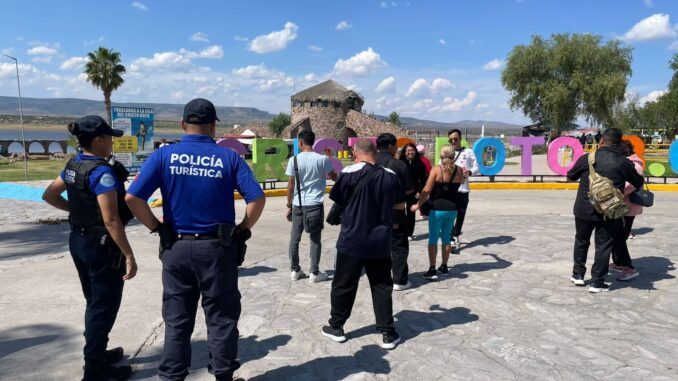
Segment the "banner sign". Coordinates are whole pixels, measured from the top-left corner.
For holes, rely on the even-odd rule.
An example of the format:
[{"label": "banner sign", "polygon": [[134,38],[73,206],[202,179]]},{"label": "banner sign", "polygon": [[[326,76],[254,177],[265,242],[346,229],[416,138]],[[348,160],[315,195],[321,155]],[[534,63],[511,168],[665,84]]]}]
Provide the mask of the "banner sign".
[{"label": "banner sign", "polygon": [[125,107],[113,106],[112,111],[113,128],[122,130],[126,133],[120,138],[114,138],[114,154],[117,160],[124,164],[130,172],[138,172],[141,166],[146,159],[154,150],[154,112],[152,108]]}]

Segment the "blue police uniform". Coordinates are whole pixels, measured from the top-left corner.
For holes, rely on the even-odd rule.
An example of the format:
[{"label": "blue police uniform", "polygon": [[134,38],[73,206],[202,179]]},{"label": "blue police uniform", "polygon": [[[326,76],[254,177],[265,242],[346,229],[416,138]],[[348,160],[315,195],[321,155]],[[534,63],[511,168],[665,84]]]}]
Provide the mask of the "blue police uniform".
[{"label": "blue police uniform", "polygon": [[[70,161],[60,175],[66,184],[69,200],[71,231],[69,239],[70,252],[78,273],[86,303],[84,336],[86,343],[83,349],[86,367],[100,368],[106,365],[106,349],[109,334],[114,324],[120,306],[123,289],[123,277],[126,271],[121,253],[112,241],[103,223],[95,196],[117,190],[119,203],[124,200],[125,190],[123,183],[104,159],[80,153]],[[127,208],[123,201],[118,209]],[[132,216],[127,209],[127,216]],[[122,221],[128,222],[129,218]]]},{"label": "blue police uniform", "polygon": [[163,303],[162,312],[165,323],[165,344],[159,368],[160,378],[166,380],[183,380],[188,373],[191,357],[190,337],[193,331],[198,301],[201,295],[208,333],[208,346],[210,357],[209,371],[216,376],[230,376],[240,365],[237,359],[238,321],[241,309],[237,278],[237,257],[233,246],[223,247],[216,238],[218,224],[235,224],[234,191],[238,191],[248,204],[263,196],[263,192],[244,160],[231,150],[218,146],[211,137],[204,135],[185,135],[181,142],[158,149],[145,162],[138,177],[128,189],[128,193],[146,201],[156,189],[160,188],[163,199],[163,224],[170,224],[180,239],[163,252]]}]

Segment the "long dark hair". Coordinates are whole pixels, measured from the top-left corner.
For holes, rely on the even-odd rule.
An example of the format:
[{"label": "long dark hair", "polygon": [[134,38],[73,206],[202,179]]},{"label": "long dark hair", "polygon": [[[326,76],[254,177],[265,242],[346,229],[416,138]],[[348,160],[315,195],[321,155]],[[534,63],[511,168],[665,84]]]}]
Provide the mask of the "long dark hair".
[{"label": "long dark hair", "polygon": [[81,147],[88,150],[91,149],[92,142],[94,137],[87,135],[82,135],[78,125],[76,122],[71,122],[73,123],[68,124],[68,130],[72,135],[76,137],[80,146]]},{"label": "long dark hair", "polygon": [[402,150],[402,154],[400,158],[402,160],[407,162],[408,160],[406,154],[407,149],[408,147],[412,147],[414,149],[415,153],[413,160],[414,161],[420,160],[420,154],[417,149],[415,145],[411,143],[407,143],[401,148]]}]

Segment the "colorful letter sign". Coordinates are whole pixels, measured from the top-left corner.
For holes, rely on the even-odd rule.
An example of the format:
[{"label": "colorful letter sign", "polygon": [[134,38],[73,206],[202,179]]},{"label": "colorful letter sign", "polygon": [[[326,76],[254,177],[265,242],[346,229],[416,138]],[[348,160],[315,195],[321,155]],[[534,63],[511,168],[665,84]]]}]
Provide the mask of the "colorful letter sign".
[{"label": "colorful letter sign", "polygon": [[[555,173],[559,175],[565,176],[569,170],[573,167],[578,158],[584,154],[584,150],[579,141],[572,137],[559,137],[550,143],[547,154],[547,162],[551,170]],[[558,153],[560,149],[560,148],[567,146],[573,149],[572,161],[566,166],[561,166],[558,162]]]},{"label": "colorful letter sign", "polygon": [[[498,174],[504,168],[506,155],[504,144],[499,139],[484,137],[475,142],[473,148],[481,174],[491,176]],[[489,147],[494,151],[494,160],[493,164],[489,166],[485,164],[484,159],[485,150]]]},{"label": "colorful letter sign", "polygon": [[532,147],[535,145],[543,145],[545,140],[546,139],[542,136],[538,137],[512,137],[510,140],[510,144],[513,145],[521,146],[521,175],[532,175]]},{"label": "colorful letter sign", "polygon": [[283,161],[287,159],[289,151],[287,144],[283,139],[268,139],[254,138],[252,144],[252,157],[254,174],[258,181],[268,180],[265,169],[267,164],[271,168],[275,179],[282,181],[287,180],[283,166]]}]

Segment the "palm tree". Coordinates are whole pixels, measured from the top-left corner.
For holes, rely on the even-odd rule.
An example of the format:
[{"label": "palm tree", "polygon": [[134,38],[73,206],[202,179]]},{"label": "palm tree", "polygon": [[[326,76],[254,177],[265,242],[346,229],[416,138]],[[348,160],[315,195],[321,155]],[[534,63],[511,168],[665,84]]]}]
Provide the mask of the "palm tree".
[{"label": "palm tree", "polygon": [[126,72],[125,67],[121,64],[120,53],[100,46],[96,51],[87,53],[89,60],[85,66],[85,72],[87,79],[95,87],[103,91],[105,106],[108,118],[108,122],[112,125],[111,107],[111,94],[123,84],[124,80],[121,75]]}]

